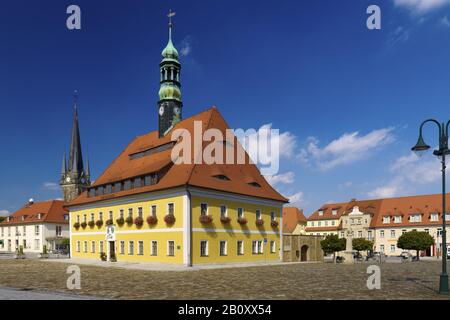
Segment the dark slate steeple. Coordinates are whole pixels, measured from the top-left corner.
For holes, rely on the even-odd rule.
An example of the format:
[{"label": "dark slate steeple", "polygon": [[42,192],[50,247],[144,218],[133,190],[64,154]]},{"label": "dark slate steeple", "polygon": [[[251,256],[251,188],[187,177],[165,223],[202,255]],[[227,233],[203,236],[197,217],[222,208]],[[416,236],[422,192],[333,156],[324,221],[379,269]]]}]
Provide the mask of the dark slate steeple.
[{"label": "dark slate steeple", "polygon": [[88,163],[86,170],[84,168],[78,119],[77,100],[78,100],[77,91],[75,91],[74,98],[74,110],[72,130],[68,164],[67,162],[65,153],[63,160],[60,184],[63,190],[64,196],[64,201],[69,202],[77,197],[90,186],[90,169]]}]

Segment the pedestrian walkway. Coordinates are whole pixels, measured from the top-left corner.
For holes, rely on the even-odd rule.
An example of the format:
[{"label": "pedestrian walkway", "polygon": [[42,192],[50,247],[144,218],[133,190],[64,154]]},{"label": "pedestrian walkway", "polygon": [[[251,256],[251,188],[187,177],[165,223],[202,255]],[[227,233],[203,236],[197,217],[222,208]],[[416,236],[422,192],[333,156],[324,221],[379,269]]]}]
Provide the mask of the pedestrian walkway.
[{"label": "pedestrian walkway", "polygon": [[0,300],[105,300],[102,298],[91,296],[87,296],[57,292],[32,290],[12,288],[8,287],[0,287]]}]

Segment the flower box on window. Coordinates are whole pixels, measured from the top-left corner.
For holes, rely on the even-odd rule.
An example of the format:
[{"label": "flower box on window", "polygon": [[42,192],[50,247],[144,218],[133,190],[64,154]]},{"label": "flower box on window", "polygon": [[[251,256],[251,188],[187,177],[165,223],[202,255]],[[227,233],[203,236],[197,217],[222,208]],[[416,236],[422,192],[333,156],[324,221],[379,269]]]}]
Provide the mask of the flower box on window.
[{"label": "flower box on window", "polygon": [[125,222],[123,217],[119,217],[116,221],[116,223],[120,226],[122,226]]},{"label": "flower box on window", "polygon": [[76,222],[76,224],[75,222],[73,226],[75,229],[79,229],[80,227],[80,223]]},{"label": "flower box on window", "polygon": [[256,225],[259,226],[263,226],[264,224],[264,220],[260,219],[257,219],[256,221]]},{"label": "flower box on window", "polygon": [[212,223],[213,219],[212,216],[208,215],[200,215],[199,219],[200,223],[204,224],[208,224]]},{"label": "flower box on window", "polygon": [[139,227],[141,227],[142,226],[144,221],[143,220],[141,217],[136,217],[134,221],[134,224]]},{"label": "flower box on window", "polygon": [[108,219],[105,223],[107,225],[112,225],[113,224],[113,220],[112,219]]},{"label": "flower box on window", "polygon": [[224,224],[228,224],[232,221],[231,220],[230,218],[226,216],[222,216],[220,219],[220,221]]},{"label": "flower box on window", "polygon": [[102,227],[103,223],[103,221],[101,220],[97,220],[96,223],[97,227],[100,227],[98,228]]},{"label": "flower box on window", "polygon": [[88,224],[91,228],[95,226],[95,222],[92,220],[88,222]]},{"label": "flower box on window", "polygon": [[125,221],[127,224],[133,224],[133,218],[129,216],[129,217],[126,218]]},{"label": "flower box on window", "polygon": [[242,225],[246,225],[247,223],[247,219],[243,217],[239,217],[237,221],[238,221],[238,223]]},{"label": "flower box on window", "polygon": [[147,219],[147,223],[150,225],[154,225],[157,224],[158,220],[156,216],[151,215],[151,217],[150,215]]},{"label": "flower box on window", "polygon": [[278,222],[279,221],[274,220],[272,221],[271,222],[271,226],[273,227],[277,227],[279,225]]},{"label": "flower box on window", "polygon": [[164,218],[165,223],[169,225],[171,225],[175,223],[175,216],[171,214],[167,214]]},{"label": "flower box on window", "polygon": [[86,222],[82,222],[81,225],[81,226],[83,229],[87,227],[87,223]]}]

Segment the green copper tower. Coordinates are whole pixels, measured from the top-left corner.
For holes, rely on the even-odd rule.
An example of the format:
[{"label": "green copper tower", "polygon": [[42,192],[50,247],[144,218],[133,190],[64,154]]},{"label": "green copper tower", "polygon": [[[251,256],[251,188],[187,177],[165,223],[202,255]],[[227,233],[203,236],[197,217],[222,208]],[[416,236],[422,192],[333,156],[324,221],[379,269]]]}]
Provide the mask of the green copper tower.
[{"label": "green copper tower", "polygon": [[160,84],[158,108],[158,124],[159,136],[162,137],[167,134],[174,125],[182,119],[182,105],[180,76],[181,66],[178,59],[179,55],[177,50],[174,46],[172,40],[172,28],[173,30],[172,18],[176,13],[170,12],[168,16],[169,18],[169,38],[168,43],[162,52],[163,59],[160,64]]}]

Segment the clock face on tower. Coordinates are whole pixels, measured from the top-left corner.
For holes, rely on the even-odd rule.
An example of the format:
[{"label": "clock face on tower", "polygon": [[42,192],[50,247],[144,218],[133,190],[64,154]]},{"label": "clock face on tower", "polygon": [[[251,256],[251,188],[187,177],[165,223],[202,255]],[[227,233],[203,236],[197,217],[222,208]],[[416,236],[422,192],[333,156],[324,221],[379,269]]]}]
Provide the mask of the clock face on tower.
[{"label": "clock face on tower", "polygon": [[70,177],[68,177],[64,180],[66,180],[66,182],[70,182],[71,178],[70,180]]},{"label": "clock face on tower", "polygon": [[159,114],[161,117],[164,113],[164,107],[162,106],[160,106],[159,110]]}]

